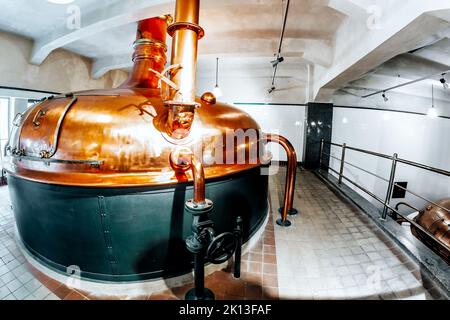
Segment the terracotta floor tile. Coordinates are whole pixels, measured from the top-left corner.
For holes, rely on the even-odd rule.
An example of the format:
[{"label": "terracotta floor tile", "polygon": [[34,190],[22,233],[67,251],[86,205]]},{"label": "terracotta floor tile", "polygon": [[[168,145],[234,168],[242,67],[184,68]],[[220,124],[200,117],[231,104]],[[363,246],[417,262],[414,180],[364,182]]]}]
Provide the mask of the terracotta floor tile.
[{"label": "terracotta floor tile", "polygon": [[263,254],[261,253],[250,253],[248,261],[255,262],[262,262],[263,260]]},{"label": "terracotta floor tile", "polygon": [[44,284],[50,291],[55,292],[62,284],[59,282],[53,279],[49,279],[49,280],[44,283]]},{"label": "terracotta floor tile", "polygon": [[275,244],[275,238],[273,237],[264,237],[264,245],[269,245],[274,246]]},{"label": "terracotta floor tile", "polygon": [[248,271],[248,272],[255,273],[262,273],[262,263],[256,262],[249,262]]},{"label": "terracotta floor tile", "polygon": [[178,300],[178,299],[175,295],[171,294],[154,294],[149,297],[148,296],[148,300]]},{"label": "terracotta floor tile", "polygon": [[259,300],[262,298],[263,291],[261,285],[247,284],[245,290],[245,298]]},{"label": "terracotta floor tile", "polygon": [[277,275],[277,266],[275,264],[271,264],[265,263],[263,265],[263,272],[264,274],[268,274]]},{"label": "terracotta floor tile", "polygon": [[245,282],[241,280],[236,280],[232,281],[229,281],[225,283],[224,287],[224,291],[225,293],[230,295],[239,296],[243,297],[245,294]]},{"label": "terracotta floor tile", "polygon": [[85,300],[86,297],[79,293],[80,292],[75,291],[71,291],[68,295],[65,296],[63,300]]},{"label": "terracotta floor tile", "polygon": [[276,264],[277,260],[276,255],[272,254],[264,254],[263,257],[263,262],[266,263]]},{"label": "terracotta floor tile", "polygon": [[278,282],[277,277],[276,275],[264,274],[263,275],[263,287],[278,287]]},{"label": "terracotta floor tile", "polygon": [[263,299],[274,300],[278,300],[279,298],[279,293],[278,288],[274,287],[263,287]]},{"label": "terracotta floor tile", "polygon": [[276,254],[275,246],[273,245],[264,245],[263,248],[263,252],[266,253],[272,254]]},{"label": "terracotta floor tile", "polygon": [[66,286],[64,285],[60,285],[54,292],[54,294],[60,298],[60,299],[64,299],[66,296],[72,292],[73,291]]}]

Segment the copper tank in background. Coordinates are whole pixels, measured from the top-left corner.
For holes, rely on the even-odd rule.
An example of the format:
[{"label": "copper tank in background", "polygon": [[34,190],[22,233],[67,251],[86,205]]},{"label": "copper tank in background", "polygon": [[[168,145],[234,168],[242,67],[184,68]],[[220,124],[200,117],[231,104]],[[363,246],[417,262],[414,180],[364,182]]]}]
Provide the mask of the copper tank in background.
[{"label": "copper tank in background", "polygon": [[[417,223],[430,233],[436,238],[440,240],[446,247],[440,245],[434,241],[425,233],[411,224],[411,230],[415,237],[416,237],[437,253],[450,265],[450,213],[435,205],[431,204],[419,212],[414,219]],[[450,199],[446,199],[435,203],[450,210]]]},{"label": "copper tank in background", "polygon": [[[83,278],[111,281],[130,281],[183,274],[191,271],[192,257],[185,247],[184,240],[191,232],[192,217],[184,213],[184,202],[191,197],[201,202],[205,196],[214,201],[215,211],[213,218],[218,233],[233,230],[237,215],[244,218],[244,241],[248,240],[263,224],[267,216],[268,177],[260,173],[268,157],[264,150],[266,141],[282,142],[292,161],[296,163],[295,153],[289,142],[276,135],[266,137],[261,133],[259,125],[247,114],[231,106],[217,102],[212,93],[206,93],[200,98],[195,96],[197,42],[205,33],[198,24],[199,0],[178,0],[174,19],[164,15],[139,22],[133,57],[134,66],[128,80],[117,89],[85,91],[47,98],[16,117],[14,130],[7,149],[11,160],[6,167],[11,198],[20,238],[25,247],[35,259],[53,269],[63,272],[70,266],[79,266]],[[194,177],[190,171],[182,172],[175,169],[183,164],[185,152],[192,152],[202,164]],[[291,163],[284,208],[283,219],[291,208],[296,166]],[[172,37],[171,65],[167,68],[166,37],[167,31]],[[197,178],[195,191],[192,186],[193,178]],[[235,132],[245,133],[243,138]]]}]

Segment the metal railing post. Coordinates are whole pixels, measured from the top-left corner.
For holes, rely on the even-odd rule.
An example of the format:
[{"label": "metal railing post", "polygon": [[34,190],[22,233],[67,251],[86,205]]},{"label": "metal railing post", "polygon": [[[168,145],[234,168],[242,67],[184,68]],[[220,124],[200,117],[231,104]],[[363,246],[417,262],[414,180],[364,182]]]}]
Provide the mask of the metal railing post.
[{"label": "metal railing post", "polygon": [[382,220],[386,220],[388,211],[388,206],[391,199],[392,194],[394,185],[394,181],[396,172],[396,170],[398,155],[396,152],[393,156],[390,177],[387,191],[386,198],[384,204],[383,212],[381,218]]},{"label": "metal railing post", "polygon": [[322,169],[323,157],[324,143],[324,139],[321,139],[320,146],[320,150],[319,165],[319,169]]},{"label": "metal railing post", "polygon": [[343,143],[342,148],[341,162],[340,165],[339,178],[338,183],[341,184],[342,184],[343,175],[344,169],[345,158],[346,148],[346,143]]}]

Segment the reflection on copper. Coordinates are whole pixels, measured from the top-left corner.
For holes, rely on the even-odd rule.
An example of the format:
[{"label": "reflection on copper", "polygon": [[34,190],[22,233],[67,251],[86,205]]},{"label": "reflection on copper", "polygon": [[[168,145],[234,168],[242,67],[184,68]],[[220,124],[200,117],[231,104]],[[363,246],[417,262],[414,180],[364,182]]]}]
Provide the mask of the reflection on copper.
[{"label": "reflection on copper", "polygon": [[[193,154],[192,151],[187,148],[177,148],[171,153],[170,157],[170,163],[177,176],[180,177],[184,174],[184,176],[189,169],[191,171],[194,187],[194,195],[193,199],[194,203],[200,205],[205,203],[205,177],[203,165]],[[180,178],[184,181],[186,179]]]},{"label": "reflection on copper", "polygon": [[282,215],[283,222],[286,223],[288,212],[293,209],[293,202],[295,186],[297,163],[297,158],[295,150],[291,143],[284,137],[280,135],[274,134],[266,134],[264,139],[270,142],[278,143],[283,147],[286,152],[288,160],[287,169],[286,183],[285,188],[284,203]]},{"label": "reflection on copper", "polygon": [[[427,235],[413,225],[411,225],[411,230],[414,235],[437,253],[442,256],[447,263],[450,264],[450,212],[432,204],[430,204],[425,209],[421,210],[417,216],[414,219],[417,223],[434,236],[435,238],[439,239],[441,243],[446,245],[446,247],[440,245],[434,241]],[[444,199],[435,203],[450,210],[450,199]]]},{"label": "reflection on copper", "polygon": [[[180,176],[175,175],[168,159],[177,146],[167,136],[168,131],[178,139],[182,139],[185,147],[202,153],[196,159],[203,162],[204,179],[221,178],[261,166],[259,153],[254,151],[261,138],[259,125],[247,114],[232,106],[217,102],[213,104],[213,95],[204,95],[203,99],[194,97],[197,40],[203,35],[203,31],[198,25],[198,0],[179,0],[177,4],[176,22],[172,24],[169,17],[156,17],[139,22],[133,58],[134,66],[129,78],[120,88],[104,90],[93,90],[73,93],[77,99],[61,122],[56,152],[49,160],[63,160],[64,162],[44,162],[38,157],[30,159],[29,155],[39,155],[41,151],[50,149],[55,143],[53,138],[64,110],[73,97],[63,96],[50,99],[29,109],[25,112],[11,138],[11,149],[16,151],[10,161],[5,165],[5,169],[14,176],[32,181],[67,186],[115,188],[171,185],[181,182]],[[172,80],[177,82],[183,95],[174,98],[175,109],[169,107],[161,95],[160,80],[149,68],[159,72],[164,71],[166,28],[174,38],[173,63],[183,64],[183,68],[174,70]],[[255,132],[252,138],[233,138],[232,144],[227,145],[227,134],[239,132]],[[184,181],[193,181],[193,177],[188,173]],[[33,119],[39,119],[39,126],[33,125]],[[194,102],[198,105],[193,115]],[[187,133],[189,139],[183,139]],[[200,168],[196,166],[197,173]]]},{"label": "reflection on copper", "polygon": [[138,28],[136,38],[134,45],[135,50],[133,56],[134,66],[127,81],[120,86],[122,88],[128,88],[132,87],[139,88],[158,88],[159,84],[159,78],[158,78],[148,70],[151,69],[162,72],[167,61],[166,54],[167,47],[166,42],[167,25],[171,21],[171,17],[168,14],[167,16],[157,17],[143,20],[138,23]]},{"label": "reflection on copper", "polygon": [[175,17],[175,22],[168,29],[169,34],[173,36],[171,62],[173,66],[180,66],[171,70],[171,80],[175,87],[169,90],[169,95],[166,99],[165,104],[169,109],[169,115],[167,125],[167,133],[171,138],[178,139],[184,139],[189,135],[194,117],[195,108],[200,105],[196,102],[195,89],[198,39],[203,36],[203,29],[198,25],[199,19],[199,0],[179,0],[176,2]]}]

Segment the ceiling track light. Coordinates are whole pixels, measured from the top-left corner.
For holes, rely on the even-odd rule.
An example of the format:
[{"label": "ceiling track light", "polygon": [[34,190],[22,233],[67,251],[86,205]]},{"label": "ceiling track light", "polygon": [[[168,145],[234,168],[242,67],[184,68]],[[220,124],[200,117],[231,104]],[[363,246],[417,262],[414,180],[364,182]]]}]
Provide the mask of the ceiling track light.
[{"label": "ceiling track light", "polygon": [[444,89],[447,90],[449,88],[449,84],[447,82],[445,78],[446,73],[444,73],[443,72],[442,77],[440,80],[441,84],[442,84]]},{"label": "ceiling track light", "polygon": [[389,100],[390,99],[386,96],[386,92],[384,92],[382,93],[382,97],[384,101],[384,102],[388,102]]},{"label": "ceiling track light", "polygon": [[284,58],[282,56],[278,56],[277,59],[274,60],[270,62],[274,68],[277,66],[278,66],[278,64],[284,61]]},{"label": "ceiling track light", "polygon": [[217,56],[216,61],[216,81],[215,86],[213,90],[213,94],[214,94],[216,98],[218,98],[222,97],[223,93],[218,84],[219,74],[219,59]]},{"label": "ceiling track light", "polygon": [[[441,79],[441,84],[443,79],[447,85],[447,82],[444,77],[447,73],[450,73],[450,70],[446,70],[444,71],[439,73],[433,74],[414,80],[410,81],[391,87],[376,91],[372,93],[361,96],[361,98],[366,98],[390,91],[406,86],[411,85],[415,83],[430,79],[436,79],[436,77],[442,77]],[[444,85],[444,87],[448,87],[446,86]]]},{"label": "ceiling track light", "polygon": [[434,85],[432,85],[432,104],[427,113],[427,117],[428,116],[431,118],[436,118],[438,115],[436,109],[434,107]]},{"label": "ceiling track light", "polygon": [[282,45],[283,43],[286,26],[288,14],[289,12],[290,0],[287,0],[286,3],[285,9],[283,15],[282,27],[281,32],[279,44],[277,53],[276,54],[275,53],[276,59],[272,61],[271,62],[273,68],[273,72],[271,88],[268,91],[269,94],[276,90],[275,85],[275,80],[279,63],[283,62],[285,60],[284,59],[281,55]]}]

